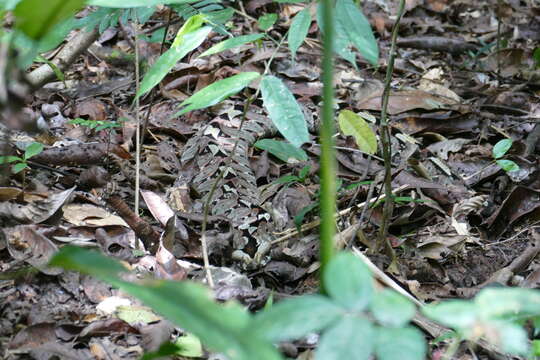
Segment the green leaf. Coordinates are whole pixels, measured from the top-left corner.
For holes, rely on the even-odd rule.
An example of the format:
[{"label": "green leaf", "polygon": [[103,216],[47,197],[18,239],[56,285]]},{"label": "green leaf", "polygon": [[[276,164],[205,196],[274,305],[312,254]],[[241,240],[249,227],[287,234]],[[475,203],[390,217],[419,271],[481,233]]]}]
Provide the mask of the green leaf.
[{"label": "green leaf", "polygon": [[277,14],[273,13],[268,13],[270,14],[265,14],[259,17],[258,22],[258,26],[261,30],[265,31],[272,27],[277,20],[278,18]]},{"label": "green leaf", "polygon": [[64,246],[52,259],[50,263],[51,266],[62,267],[66,269],[80,272],[91,275],[103,280],[111,277],[115,277],[118,273],[127,271],[125,267],[115,260],[104,256],[95,251],[72,246]]},{"label": "green leaf", "polygon": [[213,83],[202,89],[181,103],[179,107],[185,107],[174,115],[179,116],[191,111],[212,106],[237,93],[246,87],[249,83],[258,78],[260,74],[256,72],[244,72],[221,80]]},{"label": "green leaf", "polygon": [[201,0],[87,0],[88,5],[104,7],[115,8],[122,8],[143,7],[154,6],[164,4],[176,4],[195,3]]},{"label": "green leaf", "polygon": [[24,155],[24,160],[27,160],[36,155],[42,152],[44,147],[43,148],[43,144],[36,142],[34,142],[32,143],[26,147]]},{"label": "green leaf", "polygon": [[336,17],[339,23],[341,23],[350,40],[366,60],[375,66],[377,66],[379,53],[377,44],[368,20],[352,0],[337,0],[336,7]]},{"label": "green leaf", "polygon": [[27,168],[28,168],[28,166],[26,162],[21,162],[16,164],[12,167],[12,171],[14,174],[18,173],[23,170]]},{"label": "green leaf", "polygon": [[422,360],[426,358],[427,347],[423,334],[417,329],[412,327],[398,328],[392,328],[376,327],[375,330],[376,335],[375,348],[375,353],[378,360],[393,360],[397,359],[402,360]]},{"label": "green leaf", "polygon": [[264,106],[267,110],[272,121],[283,136],[294,146],[299,147],[304,143],[309,141],[309,135],[304,115],[299,105],[290,90],[285,86],[281,80],[273,76],[265,76],[260,84]]},{"label": "green leaf", "polygon": [[540,315],[540,291],[531,289],[513,288],[505,288],[497,289],[485,288],[475,297],[474,301],[477,307],[479,316],[485,320],[496,320],[503,319],[516,320],[525,318],[536,317]]},{"label": "green leaf", "polygon": [[517,171],[520,169],[519,167],[514,161],[510,160],[496,160],[496,162],[504,171],[508,172]]},{"label": "green leaf", "polygon": [[536,68],[539,68],[540,66],[540,47],[536,47],[533,53],[533,57],[535,64]]},{"label": "green leaf", "polygon": [[141,83],[139,91],[136,96],[138,97],[150,91],[154,87],[161,82],[161,81],[179,60],[180,60],[188,53],[199,46],[205,39],[212,29],[211,27],[207,26],[194,31],[183,36],[183,40],[179,46],[174,46],[161,55],[156,62],[145,75]]},{"label": "green leaf", "polygon": [[15,156],[0,156],[0,164],[10,163],[22,161],[21,162],[24,160],[22,158]]},{"label": "green leaf", "polygon": [[51,0],[47,1],[37,0],[23,0],[17,4],[14,10],[14,14],[16,19],[16,27],[32,39],[37,40],[41,38],[54,28],[55,25],[74,14],[84,6],[86,0],[72,0],[68,1],[62,0]]},{"label": "green leaf", "polygon": [[231,359],[246,360],[258,359],[275,360],[282,359],[272,345],[253,334],[247,331],[251,320],[249,314],[239,305],[232,303],[221,305],[213,301],[210,291],[201,285],[189,282],[179,282],[160,280],[146,280],[138,284],[123,281],[116,274],[124,268],[119,263],[103,256],[96,252],[69,246],[64,246],[51,262],[55,266],[61,266],[67,269],[79,271],[99,278],[138,298],[166,318],[200,338],[207,345],[215,351],[222,352]]},{"label": "green leaf", "polygon": [[344,317],[322,334],[318,347],[316,351],[315,360],[340,360],[351,359],[358,360],[369,359],[373,350],[374,338],[373,328],[370,321],[364,318],[352,316],[349,315]]},{"label": "green leaf", "polygon": [[292,183],[300,180],[299,179],[297,176],[291,175],[286,175],[279,178],[272,182],[274,184],[281,184]]},{"label": "green leaf", "polygon": [[356,311],[361,311],[368,305],[372,298],[373,292],[373,280],[370,272],[365,264],[359,259],[351,253],[343,252],[336,255],[329,263],[325,271],[322,275],[325,289],[331,298],[338,304],[348,309]]},{"label": "green leaf", "polygon": [[503,139],[496,143],[492,150],[493,156],[494,159],[498,159],[505,155],[510,148],[511,148],[513,141],[510,139]]},{"label": "green leaf", "polygon": [[309,8],[305,8],[295,15],[290,26],[288,34],[288,45],[290,50],[292,54],[292,58],[294,59],[297,51],[301,45],[304,41],[308,33],[311,22],[311,16]]},{"label": "green leaf", "polygon": [[498,321],[496,322],[490,322],[484,325],[486,329],[486,336],[487,340],[500,346],[502,350],[508,353],[518,355],[526,355],[529,351],[528,337],[526,331],[520,326],[516,324],[504,321]]},{"label": "green leaf", "polygon": [[254,145],[255,147],[267,151],[281,160],[288,163],[297,162],[293,160],[307,161],[308,157],[304,150],[300,148],[296,147],[291,144],[287,142],[270,139],[263,139],[258,141]]},{"label": "green leaf", "polygon": [[200,340],[195,336],[189,333],[185,335],[180,337],[175,341],[175,345],[176,345],[180,348],[175,354],[186,357],[203,357],[204,354]]},{"label": "green leaf", "polygon": [[404,297],[396,292],[389,289],[385,289],[376,293],[370,305],[370,309],[377,321],[384,325],[398,327],[406,325],[413,317],[416,311],[414,304]]},{"label": "green leaf", "polygon": [[377,150],[377,139],[375,134],[367,122],[360,116],[349,110],[342,110],[339,114],[338,121],[341,131],[344,135],[353,136],[359,149],[369,154],[374,154]]},{"label": "green leaf", "polygon": [[343,310],[326,297],[319,295],[306,295],[299,297],[285,300],[274,305],[270,309],[257,313],[251,326],[251,333],[256,334],[270,341],[277,341],[297,339],[310,333],[323,329],[335,321],[343,315]]},{"label": "green leaf", "polygon": [[[353,66],[357,70],[356,57],[355,53],[350,50],[351,42],[346,32],[343,24],[334,17],[334,30],[335,30],[333,46],[334,52],[353,65]],[[322,7],[320,2],[317,8],[317,22],[322,32],[324,33],[324,26],[322,14]]]},{"label": "green leaf", "polygon": [[437,321],[443,325],[462,330],[471,327],[477,320],[477,313],[478,315],[477,307],[472,302],[463,300],[449,300],[439,304],[427,306],[421,309],[425,315],[433,320]]},{"label": "green leaf", "polygon": [[265,36],[265,34],[251,34],[249,35],[240,36],[228,39],[216,44],[204,52],[198,57],[201,57],[211,55],[233,48],[244,44],[258,40]]},{"label": "green leaf", "polygon": [[297,230],[300,233],[302,233],[301,228],[301,226],[304,221],[305,216],[314,209],[318,207],[319,206],[319,202],[317,201],[302,208],[299,212],[299,213],[294,216],[293,220]]}]

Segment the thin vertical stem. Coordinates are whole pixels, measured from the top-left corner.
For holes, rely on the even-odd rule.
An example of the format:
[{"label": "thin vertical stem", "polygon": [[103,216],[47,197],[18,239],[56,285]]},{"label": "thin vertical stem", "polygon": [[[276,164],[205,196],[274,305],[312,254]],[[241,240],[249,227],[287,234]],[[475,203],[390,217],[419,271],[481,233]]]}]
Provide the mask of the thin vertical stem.
[{"label": "thin vertical stem", "polygon": [[[135,107],[136,129],[136,138],[135,142],[136,146],[136,166],[135,189],[135,214],[139,215],[139,201],[140,179],[140,150],[141,146],[140,141],[141,136],[140,121],[140,105],[139,96],[135,96]],[[139,45],[138,34],[139,26],[136,12],[134,10],[135,38],[135,72],[136,94],[139,94],[140,80],[139,51]]]},{"label": "thin vertical stem", "polygon": [[[320,191],[320,215],[321,219],[320,234],[320,251],[321,273],[324,273],[326,267],[333,255],[335,250],[333,239],[335,232],[335,219],[334,215],[336,210],[335,200],[336,196],[336,181],[334,139],[333,141],[334,129],[334,119],[333,98],[334,94],[333,83],[333,41],[334,35],[333,22],[334,13],[333,5],[334,1],[330,0],[321,0],[322,12],[322,18],[324,26],[323,37],[323,58],[322,63],[323,95],[322,122],[320,132],[321,152],[320,163],[321,161],[320,180],[321,184]],[[321,278],[321,288],[324,292],[324,285]]]},{"label": "thin vertical stem", "polygon": [[392,258],[393,263],[395,259],[395,255],[391,246],[387,238],[387,234],[388,228],[392,214],[394,204],[391,183],[392,174],[391,165],[391,148],[390,131],[387,119],[387,110],[390,92],[390,87],[394,65],[396,44],[399,27],[399,23],[404,12],[405,0],[400,0],[397,16],[392,32],[391,46],[389,54],[385,83],[382,100],[382,106],[380,123],[381,137],[381,142],[385,167],[384,185],[386,197],[383,210],[383,217],[381,223],[378,242],[376,250],[380,250],[381,245],[385,245],[387,252]]}]

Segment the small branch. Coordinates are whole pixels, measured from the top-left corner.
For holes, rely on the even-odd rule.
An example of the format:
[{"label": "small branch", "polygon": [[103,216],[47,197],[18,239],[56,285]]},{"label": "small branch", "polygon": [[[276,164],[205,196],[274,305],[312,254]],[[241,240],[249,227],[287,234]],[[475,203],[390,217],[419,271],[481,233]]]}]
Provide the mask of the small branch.
[{"label": "small branch", "polygon": [[399,23],[403,14],[405,5],[405,0],[400,0],[398,12],[392,33],[392,38],[385,81],[385,85],[382,100],[382,106],[380,123],[381,139],[385,169],[385,175],[384,179],[386,200],[384,204],[382,220],[377,244],[376,251],[380,251],[382,245],[384,245],[388,254],[392,258],[392,264],[395,260],[395,254],[387,238],[387,234],[388,228],[392,214],[394,205],[392,193],[391,181],[392,175],[390,131],[387,120],[387,110],[390,92],[390,85],[392,78],[393,68],[394,64]]},{"label": "small branch", "polygon": [[[80,30],[76,36],[63,46],[63,48],[52,61],[58,68],[62,72],[66,71],[71,64],[76,60],[78,56],[82,53],[98,38],[99,34],[97,27],[90,31]],[[55,74],[52,68],[48,64],[44,64],[39,67],[28,74],[27,78],[30,84],[35,88],[40,88],[48,82],[55,78]]]}]

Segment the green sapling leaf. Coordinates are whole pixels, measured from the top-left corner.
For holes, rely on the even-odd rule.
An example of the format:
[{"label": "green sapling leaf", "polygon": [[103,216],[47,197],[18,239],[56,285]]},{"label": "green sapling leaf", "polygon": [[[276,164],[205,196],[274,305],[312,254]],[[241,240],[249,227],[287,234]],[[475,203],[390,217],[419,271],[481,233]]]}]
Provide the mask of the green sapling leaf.
[{"label": "green sapling leaf", "polygon": [[492,150],[493,156],[494,159],[498,159],[504,156],[510,148],[512,145],[512,140],[508,139],[503,139],[496,143]]},{"label": "green sapling leaf", "polygon": [[33,142],[25,149],[24,158],[24,160],[27,160],[32,157],[42,152],[44,147],[43,148],[43,144],[37,142]]},{"label": "green sapling leaf", "polygon": [[514,161],[510,160],[496,160],[496,162],[503,170],[507,172],[518,171],[519,169],[519,167]]}]

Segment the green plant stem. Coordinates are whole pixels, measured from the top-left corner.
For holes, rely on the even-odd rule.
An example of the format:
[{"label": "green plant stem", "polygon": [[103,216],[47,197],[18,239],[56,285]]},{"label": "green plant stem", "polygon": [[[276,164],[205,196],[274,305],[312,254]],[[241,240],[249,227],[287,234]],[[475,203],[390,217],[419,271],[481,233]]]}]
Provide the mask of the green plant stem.
[{"label": "green plant stem", "polygon": [[320,258],[321,268],[320,275],[321,288],[324,292],[324,285],[322,277],[327,265],[333,256],[335,251],[333,240],[335,232],[335,219],[334,215],[336,210],[335,200],[336,196],[335,154],[333,137],[334,133],[334,120],[333,97],[334,93],[333,84],[333,40],[334,36],[333,21],[333,1],[329,0],[324,0],[321,2],[322,8],[322,17],[324,25],[323,44],[322,76],[323,82],[323,95],[322,122],[320,130],[321,153],[320,160],[321,163],[320,178],[321,185],[320,190],[320,216],[321,220],[320,231]]},{"label": "green plant stem", "polygon": [[392,265],[395,261],[395,254],[387,238],[387,234],[388,228],[393,211],[393,199],[391,183],[392,175],[391,152],[390,131],[387,119],[387,111],[389,99],[392,76],[395,58],[395,53],[397,38],[399,27],[399,23],[403,14],[405,5],[405,0],[400,0],[397,16],[392,32],[391,46],[389,54],[384,90],[382,100],[382,106],[380,124],[382,149],[385,168],[384,185],[386,198],[383,211],[383,217],[381,223],[376,251],[380,251],[383,244],[392,260]]},{"label": "green plant stem", "polygon": [[[140,110],[140,105],[139,96],[136,96],[135,101],[136,132],[135,147],[136,145],[136,166],[135,189],[135,214],[138,215],[139,213],[139,201],[140,179],[140,151],[141,147]],[[136,14],[134,11],[134,17],[135,39],[134,43],[135,59],[135,72],[136,90],[136,94],[139,94],[140,82],[139,50],[138,33],[139,27]],[[141,245],[139,241],[137,247]]]}]

